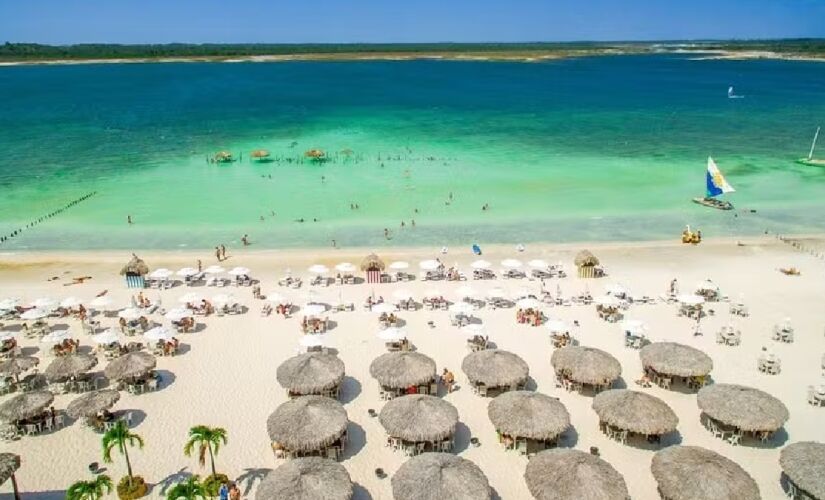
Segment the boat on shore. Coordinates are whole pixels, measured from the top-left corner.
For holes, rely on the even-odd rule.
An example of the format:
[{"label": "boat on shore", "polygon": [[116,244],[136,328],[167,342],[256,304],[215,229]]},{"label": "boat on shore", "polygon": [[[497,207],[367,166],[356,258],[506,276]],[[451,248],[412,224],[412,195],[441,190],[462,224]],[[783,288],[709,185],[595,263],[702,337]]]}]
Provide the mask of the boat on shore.
[{"label": "boat on shore", "polygon": [[705,197],[701,197],[693,198],[693,202],[707,207],[722,210],[731,210],[735,207],[729,201],[717,199],[718,196],[727,193],[735,192],[735,190],[727,181],[712,158],[708,157],[706,177],[706,193]]},{"label": "boat on shore", "polygon": [[796,162],[805,165],[812,166],[825,167],[825,159],[818,159],[814,158],[814,154],[816,146],[820,131],[820,127],[817,127],[810,151],[808,157],[799,159]]}]

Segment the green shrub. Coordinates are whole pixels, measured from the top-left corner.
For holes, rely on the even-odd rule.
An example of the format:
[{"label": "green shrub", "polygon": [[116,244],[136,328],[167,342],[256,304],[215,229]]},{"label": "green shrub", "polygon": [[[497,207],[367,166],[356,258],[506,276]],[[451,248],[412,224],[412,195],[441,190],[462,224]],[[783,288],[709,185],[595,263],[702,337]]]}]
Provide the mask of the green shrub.
[{"label": "green shrub", "polygon": [[208,495],[215,497],[217,496],[221,485],[225,482],[229,482],[229,479],[227,475],[219,473],[215,473],[217,474],[207,476],[203,482],[204,487]]},{"label": "green shrub", "polygon": [[117,486],[117,493],[120,500],[135,500],[144,497],[148,491],[148,487],[141,476],[133,476],[130,485],[129,476],[124,476],[119,482]]}]

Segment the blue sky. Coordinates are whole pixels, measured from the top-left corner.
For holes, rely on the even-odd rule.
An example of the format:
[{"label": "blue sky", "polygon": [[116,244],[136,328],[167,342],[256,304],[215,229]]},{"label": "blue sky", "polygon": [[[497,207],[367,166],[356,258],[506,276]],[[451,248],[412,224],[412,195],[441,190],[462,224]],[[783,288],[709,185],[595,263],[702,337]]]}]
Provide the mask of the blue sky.
[{"label": "blue sky", "polygon": [[825,0],[392,0],[0,0],[0,41],[61,44],[87,42],[136,43],[201,42],[270,42],[275,43],[378,42],[635,40],[741,38],[825,37]]}]

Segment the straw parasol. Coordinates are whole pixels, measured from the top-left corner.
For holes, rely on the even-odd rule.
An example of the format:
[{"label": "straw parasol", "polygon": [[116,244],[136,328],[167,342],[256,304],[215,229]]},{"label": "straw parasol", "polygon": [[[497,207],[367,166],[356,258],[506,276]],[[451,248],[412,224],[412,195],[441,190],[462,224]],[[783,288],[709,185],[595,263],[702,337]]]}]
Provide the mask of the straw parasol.
[{"label": "straw parasol", "polygon": [[336,355],[319,352],[310,352],[287,359],[278,367],[276,377],[281,386],[294,393],[303,394],[315,394],[339,386],[345,374],[345,365]]},{"label": "straw parasol", "polygon": [[535,499],[542,500],[593,499],[604,500],[627,500],[629,495],[624,478],[609,463],[598,457],[578,450],[568,449],[553,449],[539,452],[528,462],[524,477],[530,492]]},{"label": "straw parasol", "polygon": [[38,365],[39,362],[38,358],[30,356],[17,356],[4,361],[0,362],[0,376],[11,376],[17,378],[22,373]]},{"label": "straw parasol", "polygon": [[268,150],[264,149],[256,149],[258,150],[254,150],[250,153],[250,157],[254,159],[260,159],[267,158],[270,156],[270,152]]},{"label": "straw parasol", "polygon": [[618,360],[608,353],[599,349],[580,346],[568,346],[557,350],[551,355],[551,363],[557,373],[564,372],[571,380],[581,383],[597,385],[611,382],[621,376],[621,366]]},{"label": "straw parasol", "polygon": [[257,488],[256,500],[348,500],[352,498],[353,488],[350,477],[345,467],[335,461],[318,457],[309,457],[290,460],[266,475]]},{"label": "straw parasol", "polygon": [[92,417],[103,410],[107,410],[113,406],[119,399],[120,395],[118,391],[113,389],[102,389],[104,390],[95,391],[84,394],[72,401],[67,407],[66,412],[70,417],[77,419],[85,417]]},{"label": "straw parasol", "polygon": [[214,156],[214,160],[218,162],[227,162],[232,161],[232,155],[230,152],[226,151],[218,151]]},{"label": "straw parasol", "polygon": [[816,499],[825,499],[825,444],[816,442],[798,442],[787,446],[781,450],[779,461],[784,473],[790,481],[800,489]]},{"label": "straw parasol", "polygon": [[713,451],[695,446],[671,446],[656,453],[652,459],[651,470],[658,484],[658,488],[663,498],[671,500],[695,500],[702,499],[725,500],[760,500],[761,498],[757,484],[751,476],[736,463]]},{"label": "straw parasol", "polygon": [[317,160],[321,159],[325,157],[325,153],[322,150],[318,149],[310,149],[304,153],[306,157],[311,158]]},{"label": "straw parasol", "polygon": [[715,384],[701,388],[697,396],[697,402],[700,409],[707,415],[713,419],[744,431],[753,432],[765,431],[772,432],[782,427],[789,417],[788,409],[781,401],[769,394],[757,389],[734,384]]},{"label": "straw parasol", "polygon": [[488,417],[498,431],[509,436],[540,440],[553,440],[570,427],[570,417],[564,405],[557,399],[544,394],[527,391],[510,391],[502,394],[493,399],[488,406]]},{"label": "straw parasol", "polygon": [[302,396],[282,404],[271,414],[267,421],[267,428],[271,440],[280,444],[290,451],[313,451],[321,449],[335,442],[346,430],[348,423],[347,412],[339,402],[330,398],[314,395]]},{"label": "straw parasol", "polygon": [[136,275],[143,276],[149,273],[149,269],[147,264],[143,260],[139,258],[134,254],[132,254],[132,259],[121,269],[120,274],[123,275]]},{"label": "straw parasol", "polygon": [[394,500],[490,500],[491,492],[487,478],[476,464],[466,459],[448,453],[425,453],[410,459],[401,466],[391,480],[393,495]]},{"label": "straw parasol", "polygon": [[380,422],[390,436],[413,442],[436,442],[453,435],[458,419],[457,409],[450,403],[437,397],[420,394],[410,394],[388,401],[381,411],[379,418]]},{"label": "straw parasol", "polygon": [[12,453],[0,453],[0,485],[4,484],[8,480],[12,478],[21,465],[21,457]]},{"label": "straw parasol", "polygon": [[62,356],[55,358],[46,369],[44,374],[48,381],[53,381],[64,380],[69,378],[86,372],[97,365],[98,361],[96,357],[90,354],[69,354],[71,355]]},{"label": "straw parasol", "polygon": [[374,270],[383,271],[385,268],[385,264],[375,253],[371,253],[364,258],[361,262],[360,267],[362,271],[369,271]]},{"label": "straw parasol", "polygon": [[575,257],[574,262],[577,267],[588,267],[597,266],[601,263],[598,258],[588,250],[581,250]]},{"label": "straw parasol", "polygon": [[656,342],[643,347],[640,352],[640,358],[644,367],[652,369],[661,374],[685,377],[699,377],[708,375],[713,367],[713,361],[707,354],[695,348],[678,343],[668,342]]},{"label": "straw parasol", "polygon": [[525,361],[517,355],[507,351],[495,349],[489,349],[468,354],[462,362],[462,369],[473,384],[483,384],[488,387],[505,387],[522,384],[527,380],[529,373],[529,368]]},{"label": "straw parasol", "polygon": [[0,406],[0,421],[13,422],[35,416],[42,412],[44,408],[52,404],[54,400],[54,396],[50,391],[41,390],[24,393],[7,400]]},{"label": "straw parasol", "polygon": [[138,351],[128,353],[117,358],[109,362],[104,371],[107,378],[114,380],[118,380],[141,377],[156,367],[156,361],[154,356],[145,352]]},{"label": "straw parasol", "polygon": [[436,362],[422,353],[406,351],[404,352],[394,352],[386,353],[374,359],[370,366],[370,373],[379,383],[383,387],[397,389],[429,383],[436,377]]},{"label": "straw parasol", "polygon": [[656,397],[645,393],[624,389],[613,389],[599,393],[594,397],[592,406],[601,421],[617,428],[635,433],[647,435],[659,435],[666,434],[675,430],[678,424],[678,418],[671,408],[663,401]]}]

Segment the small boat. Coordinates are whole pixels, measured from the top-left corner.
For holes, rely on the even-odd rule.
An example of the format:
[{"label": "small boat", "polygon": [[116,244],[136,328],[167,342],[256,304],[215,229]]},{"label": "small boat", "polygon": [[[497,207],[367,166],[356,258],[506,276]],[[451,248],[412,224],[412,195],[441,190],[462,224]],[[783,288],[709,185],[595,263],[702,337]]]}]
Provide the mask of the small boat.
[{"label": "small boat", "polygon": [[728,98],[731,99],[737,99],[744,98],[744,96],[735,94],[734,87],[730,86],[728,90]]},{"label": "small boat", "polygon": [[473,244],[472,246],[472,250],[475,255],[482,255],[482,253],[481,249],[478,244]]},{"label": "small boat", "polygon": [[815,149],[820,131],[820,127],[817,127],[809,154],[806,158],[802,158],[796,161],[798,163],[811,166],[825,167],[825,159],[816,159],[812,156],[814,156]]},{"label": "small boat", "polygon": [[730,210],[734,208],[731,202],[717,199],[716,197],[726,193],[734,192],[735,190],[726,180],[712,158],[708,157],[707,171],[706,176],[706,196],[702,198],[694,198],[692,202],[708,207],[723,210]]}]

